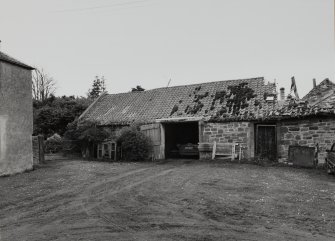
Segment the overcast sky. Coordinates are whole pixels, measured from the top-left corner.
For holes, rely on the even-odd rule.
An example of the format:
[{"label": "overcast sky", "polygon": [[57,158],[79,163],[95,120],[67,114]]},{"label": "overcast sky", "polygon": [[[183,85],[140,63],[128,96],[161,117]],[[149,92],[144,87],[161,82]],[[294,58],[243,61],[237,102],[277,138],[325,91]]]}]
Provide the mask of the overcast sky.
[{"label": "overcast sky", "polygon": [[57,95],[86,95],[96,74],[105,76],[109,93],[126,92],[137,85],[149,89],[167,86],[169,79],[173,80],[170,85],[180,85],[213,81],[264,76],[269,81],[276,81],[279,87],[289,89],[291,76],[295,76],[300,95],[306,94],[312,88],[312,79],[316,78],[318,83],[327,77],[334,81],[335,73],[334,20],[334,0],[328,0],[28,0],[0,0],[0,30],[1,50],[31,65],[44,68],[57,82]]}]

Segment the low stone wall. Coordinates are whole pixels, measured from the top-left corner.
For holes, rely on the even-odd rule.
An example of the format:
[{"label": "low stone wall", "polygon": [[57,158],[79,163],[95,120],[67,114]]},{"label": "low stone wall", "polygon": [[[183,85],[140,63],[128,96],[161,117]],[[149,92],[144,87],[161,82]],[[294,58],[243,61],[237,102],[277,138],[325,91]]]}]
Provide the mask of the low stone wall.
[{"label": "low stone wall", "polygon": [[323,118],[321,119],[317,119],[288,121],[284,121],[279,124],[280,128],[279,139],[279,159],[283,161],[287,160],[289,147],[291,145],[298,145],[303,146],[314,147],[319,146],[319,156],[318,154],[319,163],[324,163],[326,155],[326,150],[331,148],[332,144],[335,140],[335,118]]},{"label": "low stone wall", "polygon": [[[218,143],[239,143],[242,147],[242,158],[248,159],[254,156],[254,131],[253,124],[249,122],[229,122],[227,123],[205,123],[203,131],[203,141],[206,142],[212,143],[215,141]],[[205,157],[207,155],[201,155],[201,152],[200,155]]]}]

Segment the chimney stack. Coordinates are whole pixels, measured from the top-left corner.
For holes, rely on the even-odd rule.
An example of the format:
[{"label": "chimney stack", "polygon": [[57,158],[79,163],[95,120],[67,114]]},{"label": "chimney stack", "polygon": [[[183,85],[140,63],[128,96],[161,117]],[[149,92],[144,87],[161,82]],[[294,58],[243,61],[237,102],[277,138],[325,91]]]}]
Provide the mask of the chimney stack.
[{"label": "chimney stack", "polygon": [[283,102],[285,99],[285,89],[286,88],[282,87],[280,89],[280,98]]},{"label": "chimney stack", "polygon": [[316,86],[316,79],[314,77],[313,82],[313,88],[317,87]]}]

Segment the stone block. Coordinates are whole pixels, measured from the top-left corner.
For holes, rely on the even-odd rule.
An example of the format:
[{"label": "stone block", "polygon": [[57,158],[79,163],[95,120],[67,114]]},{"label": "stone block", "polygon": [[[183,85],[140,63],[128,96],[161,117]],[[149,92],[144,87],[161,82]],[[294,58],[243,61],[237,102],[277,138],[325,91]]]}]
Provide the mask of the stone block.
[{"label": "stone block", "polygon": [[298,127],[289,127],[288,130],[291,131],[300,131],[300,128]]},{"label": "stone block", "polygon": [[288,133],[288,128],[286,127],[281,127],[280,129],[281,133],[286,134],[284,133]]},{"label": "stone block", "polygon": [[305,140],[301,140],[297,143],[300,145],[306,145],[307,143],[307,141]]}]

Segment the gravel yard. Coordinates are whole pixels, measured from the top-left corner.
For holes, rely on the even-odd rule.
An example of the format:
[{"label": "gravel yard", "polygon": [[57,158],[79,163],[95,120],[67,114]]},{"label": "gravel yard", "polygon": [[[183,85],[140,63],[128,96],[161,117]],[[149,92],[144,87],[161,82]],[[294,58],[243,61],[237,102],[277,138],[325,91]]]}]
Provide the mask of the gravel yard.
[{"label": "gravel yard", "polygon": [[0,241],[28,240],[195,240],[335,240],[335,177],[327,175],[324,171],[281,167],[265,167],[243,164],[188,162],[181,160],[163,163],[120,163],[92,162],[80,160],[51,160],[34,171],[14,176],[0,178]]}]

